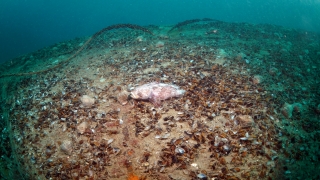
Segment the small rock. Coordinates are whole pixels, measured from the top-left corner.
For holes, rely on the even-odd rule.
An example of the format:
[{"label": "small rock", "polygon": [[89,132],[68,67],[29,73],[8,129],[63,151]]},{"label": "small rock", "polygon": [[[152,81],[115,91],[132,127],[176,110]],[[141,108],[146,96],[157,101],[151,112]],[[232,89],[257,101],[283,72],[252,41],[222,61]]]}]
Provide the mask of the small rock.
[{"label": "small rock", "polygon": [[68,155],[70,155],[72,151],[72,142],[69,140],[64,140],[61,145],[60,148],[61,151]]},{"label": "small rock", "polygon": [[83,95],[81,98],[81,100],[82,104],[86,107],[90,107],[95,103],[95,99],[87,95]]},{"label": "small rock", "polygon": [[128,100],[128,97],[130,93],[126,91],[124,91],[120,92],[117,96],[117,101],[122,105],[123,105],[127,104]]},{"label": "small rock", "polygon": [[86,130],[88,127],[88,123],[87,122],[84,122],[80,123],[77,127],[77,129],[78,133],[83,134]]},{"label": "small rock", "polygon": [[300,113],[303,113],[304,109],[305,109],[303,105],[299,103],[292,103],[294,104],[285,103],[281,109],[281,113],[287,118],[291,118],[292,117],[293,111]]},{"label": "small rock", "polygon": [[248,115],[240,115],[236,117],[236,119],[239,123],[242,128],[246,128],[251,127],[254,123],[254,121],[252,117]]},{"label": "small rock", "polygon": [[286,103],[285,103],[281,109],[281,113],[287,118],[291,118],[292,116],[293,108],[292,104]]},{"label": "small rock", "polygon": [[164,47],[164,42],[163,41],[159,41],[156,43],[156,47],[159,48],[160,48]]},{"label": "small rock", "polygon": [[262,83],[264,79],[263,78],[261,75],[255,75],[253,78],[253,82],[254,84],[258,84]]}]

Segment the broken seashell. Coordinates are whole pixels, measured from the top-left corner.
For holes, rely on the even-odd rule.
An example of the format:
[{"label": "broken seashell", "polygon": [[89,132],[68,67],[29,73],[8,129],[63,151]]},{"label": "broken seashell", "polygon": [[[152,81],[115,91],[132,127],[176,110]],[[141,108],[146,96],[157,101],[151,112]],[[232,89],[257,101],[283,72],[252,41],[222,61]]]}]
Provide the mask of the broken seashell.
[{"label": "broken seashell", "polygon": [[107,143],[107,144],[111,144],[114,140],[115,139],[109,139]]},{"label": "broken seashell", "polygon": [[178,146],[175,150],[176,153],[180,155],[184,154],[185,152],[185,150],[183,148],[179,147]]}]

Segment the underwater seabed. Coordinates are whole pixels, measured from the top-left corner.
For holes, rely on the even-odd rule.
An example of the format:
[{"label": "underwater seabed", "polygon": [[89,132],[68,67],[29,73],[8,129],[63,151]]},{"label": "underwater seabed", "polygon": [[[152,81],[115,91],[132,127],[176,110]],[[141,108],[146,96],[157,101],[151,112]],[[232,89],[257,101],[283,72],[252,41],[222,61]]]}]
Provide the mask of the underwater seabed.
[{"label": "underwater seabed", "polygon": [[[320,57],[319,34],[270,25],[256,25],[244,23],[229,23],[208,19],[184,21],[174,26],[151,26],[141,27],[136,25],[124,24],[110,26],[100,31],[91,37],[84,37],[56,44],[6,62],[0,67],[1,95],[1,157],[0,161],[1,179],[162,179],[309,179],[319,179],[320,156],[319,147],[320,131],[319,79]],[[156,105],[148,100],[133,99],[130,94],[137,86],[157,81],[185,91],[182,96],[165,99]]]}]

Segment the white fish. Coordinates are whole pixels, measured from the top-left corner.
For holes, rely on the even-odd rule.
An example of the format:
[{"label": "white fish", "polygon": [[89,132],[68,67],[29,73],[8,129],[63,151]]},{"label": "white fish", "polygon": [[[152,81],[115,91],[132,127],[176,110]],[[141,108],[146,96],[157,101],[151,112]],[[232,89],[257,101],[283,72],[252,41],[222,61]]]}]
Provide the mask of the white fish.
[{"label": "white fish", "polygon": [[146,100],[150,101],[151,102],[156,106],[160,106],[161,102],[161,100],[165,100],[172,97],[181,97],[185,92],[185,90],[179,88],[178,86],[169,84],[160,83],[156,82],[152,82],[152,83],[145,84],[137,87],[131,92],[131,96],[133,99]]}]

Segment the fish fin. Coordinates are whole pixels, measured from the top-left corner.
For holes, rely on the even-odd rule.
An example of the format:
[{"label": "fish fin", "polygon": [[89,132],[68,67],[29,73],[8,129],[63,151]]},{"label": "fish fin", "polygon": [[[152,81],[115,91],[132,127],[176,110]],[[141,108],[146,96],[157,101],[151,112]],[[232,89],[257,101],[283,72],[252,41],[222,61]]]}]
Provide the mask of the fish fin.
[{"label": "fish fin", "polygon": [[154,95],[152,92],[149,98],[149,102],[150,100],[151,104],[152,102],[155,107],[159,107],[161,105],[161,101],[160,98],[158,98],[155,96]]}]

